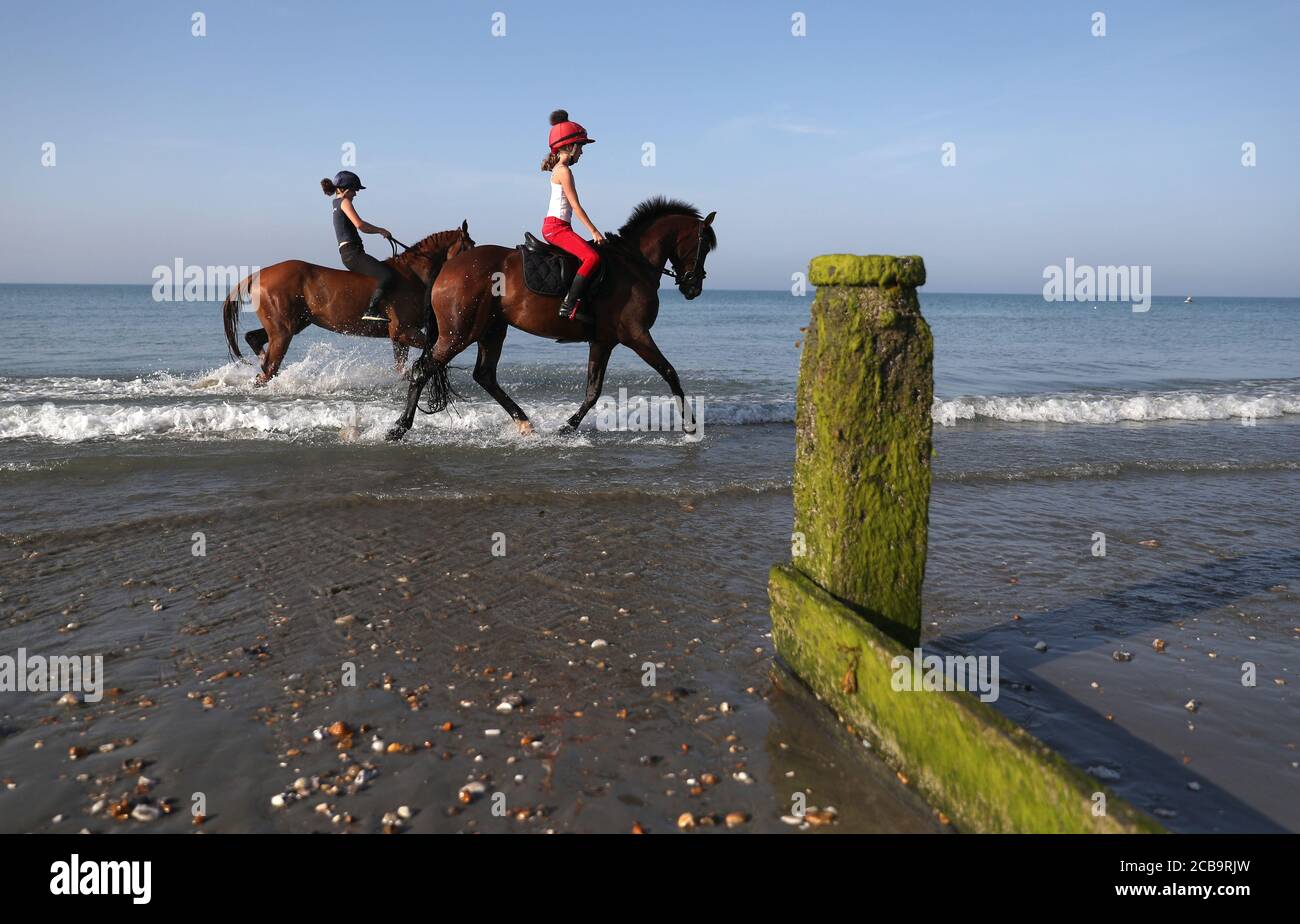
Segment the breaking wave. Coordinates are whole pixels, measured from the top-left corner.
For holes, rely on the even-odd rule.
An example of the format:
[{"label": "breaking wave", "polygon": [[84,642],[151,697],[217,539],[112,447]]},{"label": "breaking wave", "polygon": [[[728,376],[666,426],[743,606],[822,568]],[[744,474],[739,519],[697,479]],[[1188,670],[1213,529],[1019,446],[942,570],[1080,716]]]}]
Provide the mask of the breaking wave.
[{"label": "breaking wave", "polygon": [[1177,420],[1204,421],[1275,418],[1300,413],[1300,387],[1293,381],[1252,384],[1244,383],[1223,389],[1189,390],[1109,395],[1084,393],[1013,396],[968,396],[935,400],[932,411],[935,422],[944,426],[953,426],[959,422],[984,419],[1008,422],[1046,422],[1064,424],[1107,424],[1134,421],[1154,421]]}]

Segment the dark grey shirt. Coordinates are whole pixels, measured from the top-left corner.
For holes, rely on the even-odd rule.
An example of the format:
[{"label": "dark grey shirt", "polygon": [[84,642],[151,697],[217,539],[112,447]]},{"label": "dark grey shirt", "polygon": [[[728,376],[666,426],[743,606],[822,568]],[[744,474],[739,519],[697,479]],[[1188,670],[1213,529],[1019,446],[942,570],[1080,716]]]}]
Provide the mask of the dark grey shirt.
[{"label": "dark grey shirt", "polygon": [[362,248],[362,243],[356,227],[351,220],[342,210],[340,206],[344,200],[337,196],[331,198],[332,206],[332,219],[338,245],[341,250],[346,245],[354,245]]}]

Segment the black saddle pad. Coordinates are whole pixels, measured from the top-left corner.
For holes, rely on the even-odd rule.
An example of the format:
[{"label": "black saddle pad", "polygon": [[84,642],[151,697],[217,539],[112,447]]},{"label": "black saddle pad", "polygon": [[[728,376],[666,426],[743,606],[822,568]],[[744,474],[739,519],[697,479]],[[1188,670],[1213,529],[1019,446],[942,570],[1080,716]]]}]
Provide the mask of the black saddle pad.
[{"label": "black saddle pad", "polygon": [[[581,262],[576,257],[563,250],[536,238],[530,232],[525,232],[525,243],[517,247],[522,259],[525,286],[532,292],[546,296],[564,296]],[[587,291],[588,298],[597,290],[604,276],[603,260]]]}]

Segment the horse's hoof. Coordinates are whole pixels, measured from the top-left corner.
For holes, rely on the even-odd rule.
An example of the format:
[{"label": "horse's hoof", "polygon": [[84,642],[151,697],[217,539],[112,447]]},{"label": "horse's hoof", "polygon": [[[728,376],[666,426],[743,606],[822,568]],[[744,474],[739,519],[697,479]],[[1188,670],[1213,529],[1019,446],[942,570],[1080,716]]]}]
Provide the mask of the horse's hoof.
[{"label": "horse's hoof", "polygon": [[519,434],[523,436],[528,436],[536,434],[534,428],[530,421],[525,420],[515,422]]},{"label": "horse's hoof", "polygon": [[397,442],[402,440],[409,428],[400,425],[396,425],[387,432],[385,439],[389,442]]}]

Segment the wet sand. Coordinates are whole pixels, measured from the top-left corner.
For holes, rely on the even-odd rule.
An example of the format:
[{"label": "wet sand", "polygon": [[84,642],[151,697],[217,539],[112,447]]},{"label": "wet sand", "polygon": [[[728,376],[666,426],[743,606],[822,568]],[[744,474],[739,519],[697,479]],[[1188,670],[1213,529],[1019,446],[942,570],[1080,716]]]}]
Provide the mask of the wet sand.
[{"label": "wet sand", "polygon": [[[107,694],[100,704],[56,705],[57,693],[0,694],[0,829],[8,831],[159,831],[670,832],[691,821],[695,831],[919,832],[944,830],[935,813],[773,662],[765,584],[767,567],[788,552],[789,493],[776,490],[688,499],[547,497],[540,503],[472,500],[277,502],[217,515],[165,517],[15,539],[0,550],[0,651],[104,655]],[[803,792],[816,824],[788,825],[795,792]],[[141,805],[163,810],[154,820],[116,820]],[[191,535],[205,532],[207,556],[191,555]],[[190,821],[196,793],[205,800],[205,824]],[[505,533],[505,556],[493,557],[493,533]],[[355,665],[356,686],[343,684],[345,664]],[[655,665],[654,686],[643,685],[647,663]]]},{"label": "wet sand", "polygon": [[[811,832],[939,830],[936,815],[773,662],[765,582],[769,564],[789,558],[791,427],[771,425],[719,431],[700,448],[609,438],[429,451],[348,444],[79,444],[74,458],[54,448],[50,470],[7,472],[0,514],[0,653],[104,655],[110,696],[103,703],[60,707],[57,693],[0,693],[0,831],[187,830],[193,794],[205,794],[208,831],[382,831],[384,815],[408,806],[401,830],[672,831],[687,813],[702,831],[745,817],[734,831],[786,831],[794,792],[838,814]],[[923,646],[942,652],[1000,656],[1002,688],[996,707],[1173,831],[1298,831],[1300,559],[1293,545],[1297,472],[1274,464],[1291,450],[1293,423],[1244,430],[1263,460],[1254,468],[1044,477],[1068,459],[1171,458],[1187,427],[1127,427],[1098,449],[1096,434],[1002,428],[995,445],[1029,474],[1011,478],[997,457],[968,472],[984,427],[943,432],[932,500]],[[148,822],[111,820],[143,799],[178,811]],[[1244,427],[1205,427],[1233,455]],[[1090,534],[1102,527],[1110,539],[1105,559],[1089,554]],[[206,534],[207,556],[190,554],[195,531]],[[337,721],[354,730],[349,743],[326,732]],[[458,794],[471,781],[484,786],[467,805]],[[1247,661],[1258,669],[1255,687],[1240,683]],[[505,534],[505,557],[493,556],[494,533]],[[343,684],[344,662],[355,664],[356,686]],[[655,685],[642,686],[645,663],[655,664]]]}]

